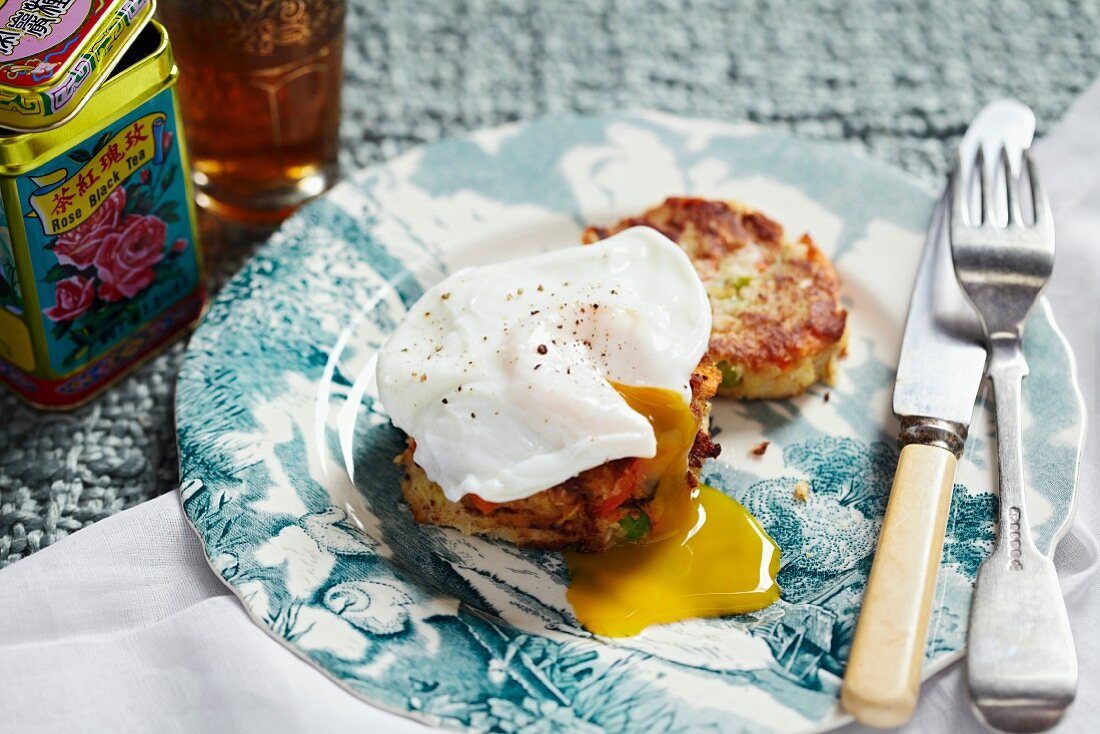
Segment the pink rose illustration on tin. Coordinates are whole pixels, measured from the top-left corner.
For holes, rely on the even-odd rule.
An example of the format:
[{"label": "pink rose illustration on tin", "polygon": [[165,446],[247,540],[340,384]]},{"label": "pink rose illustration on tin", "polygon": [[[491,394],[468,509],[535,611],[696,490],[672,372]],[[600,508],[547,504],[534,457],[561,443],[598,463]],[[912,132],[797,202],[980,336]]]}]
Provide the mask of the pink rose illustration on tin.
[{"label": "pink rose illustration on tin", "polygon": [[126,203],[125,191],[121,188],[115,188],[89,218],[76,227],[58,236],[54,246],[53,251],[59,262],[83,269],[92,265],[99,244],[106,235],[117,228],[121,215]]},{"label": "pink rose illustration on tin", "polygon": [[120,224],[118,229],[107,234],[99,245],[94,261],[101,284],[99,290],[99,297],[105,301],[110,302],[133,297],[153,283],[157,276],[152,267],[163,258],[167,234],[166,222],[155,216],[128,215]]},{"label": "pink rose illustration on tin", "polygon": [[[90,200],[81,202],[91,212],[72,229],[60,233],[43,246],[56,258],[39,277],[43,303],[49,303],[48,289],[53,289],[54,305],[42,311],[52,322],[50,347],[67,349],[60,365],[74,368],[96,358],[150,318],[176,295],[194,286],[197,275],[191,257],[190,226],[186,214],[185,190],[177,186],[182,174],[178,161],[154,158],[133,169],[92,207]],[[86,166],[112,156],[120,130],[103,131],[94,146],[72,150],[67,157]],[[173,145],[173,133],[161,130],[159,142],[167,151]],[[68,172],[69,186],[79,186],[69,181],[89,174],[82,170]],[[157,301],[141,297],[156,288],[161,288]]]},{"label": "pink rose illustration on tin", "polygon": [[90,279],[80,275],[76,275],[58,282],[55,286],[55,305],[43,311],[47,317],[56,322],[68,322],[75,319],[87,311],[95,300],[96,290],[94,282]]}]

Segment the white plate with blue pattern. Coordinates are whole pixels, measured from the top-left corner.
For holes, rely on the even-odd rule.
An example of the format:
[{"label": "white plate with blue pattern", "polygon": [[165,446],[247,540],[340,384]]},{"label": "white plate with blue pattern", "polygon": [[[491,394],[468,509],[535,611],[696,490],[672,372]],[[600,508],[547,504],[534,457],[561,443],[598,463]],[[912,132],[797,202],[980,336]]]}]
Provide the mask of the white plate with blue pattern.
[{"label": "white plate with blue pattern", "polygon": [[[890,397],[904,315],[934,197],[905,176],[846,147],[809,143],[750,127],[640,113],[587,118],[555,118],[489,130],[419,149],[353,177],[298,213],[219,295],[193,339],[178,382],[177,409],[183,504],[213,567],[270,636],[370,703],[431,724],[475,731],[821,731],[844,723],[838,691],[897,455]],[[651,627],[635,638],[596,639],[578,626],[565,599],[566,574],[559,554],[529,551],[415,523],[401,497],[395,457],[404,443],[374,400],[373,361],[379,344],[425,289],[454,268],[575,245],[585,224],[607,224],[680,193],[740,199],[778,219],[795,235],[807,230],[833,259],[843,281],[852,339],[836,387],[815,386],[798,399],[752,403],[716,402],[713,421],[723,456],[704,467],[704,479],[752,509],[782,548],[781,601],[755,614]],[[1072,356],[1045,303],[1033,315],[1026,336],[1033,371],[1024,384],[1028,503],[1039,547],[1049,553],[1070,522],[1084,422]],[[925,662],[928,675],[961,655],[973,578],[992,541],[994,440],[988,408],[980,401],[955,491]],[[793,501],[792,486],[803,479],[813,487],[807,503]],[[763,439],[772,443],[763,457],[748,451]]]}]

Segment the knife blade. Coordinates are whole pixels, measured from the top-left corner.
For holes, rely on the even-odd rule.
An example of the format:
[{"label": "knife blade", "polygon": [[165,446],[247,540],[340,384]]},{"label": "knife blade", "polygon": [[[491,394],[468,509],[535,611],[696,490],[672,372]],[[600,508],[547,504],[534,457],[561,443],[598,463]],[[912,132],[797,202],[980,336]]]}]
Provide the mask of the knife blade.
[{"label": "knife blade", "polygon": [[[986,362],[985,338],[977,318],[956,280],[950,251],[947,211],[951,181],[934,209],[912,296],[900,353],[892,406],[900,422],[899,443],[902,447],[840,694],[843,706],[862,724],[894,728],[910,718],[916,706],[933,594],[940,561],[957,460],[961,458]],[[979,145],[998,154],[1002,144],[1017,157],[1032,141],[1036,119],[1026,106],[1008,99],[988,104],[973,120],[958,148],[963,161],[973,161]],[[997,180],[991,175],[999,155],[987,155],[987,180]],[[963,170],[959,181],[971,181],[970,170]],[[1007,210],[994,215],[1007,220]]]}]

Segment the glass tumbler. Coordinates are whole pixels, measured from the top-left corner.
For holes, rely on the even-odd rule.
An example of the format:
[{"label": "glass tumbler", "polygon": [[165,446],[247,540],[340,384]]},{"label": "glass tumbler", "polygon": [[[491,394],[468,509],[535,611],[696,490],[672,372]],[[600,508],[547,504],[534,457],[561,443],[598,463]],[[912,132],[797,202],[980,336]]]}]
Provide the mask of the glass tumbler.
[{"label": "glass tumbler", "polygon": [[159,0],[158,17],[167,28],[180,71],[179,86],[181,108],[199,204],[233,221],[274,222],[286,216],[305,200],[325,190],[336,178],[346,0]]}]

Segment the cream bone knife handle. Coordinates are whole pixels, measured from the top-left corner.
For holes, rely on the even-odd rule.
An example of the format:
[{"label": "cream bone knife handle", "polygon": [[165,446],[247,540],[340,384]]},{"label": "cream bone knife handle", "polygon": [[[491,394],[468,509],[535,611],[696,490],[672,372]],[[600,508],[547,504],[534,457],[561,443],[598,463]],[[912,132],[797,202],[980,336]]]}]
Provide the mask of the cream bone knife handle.
[{"label": "cream bone knife handle", "polygon": [[932,439],[927,443],[910,443],[902,447],[841,690],[842,705],[862,724],[877,727],[896,727],[909,719],[916,707],[935,585],[943,549],[944,536],[957,463],[956,455],[948,446],[961,450],[962,442],[952,430],[951,442]]}]

